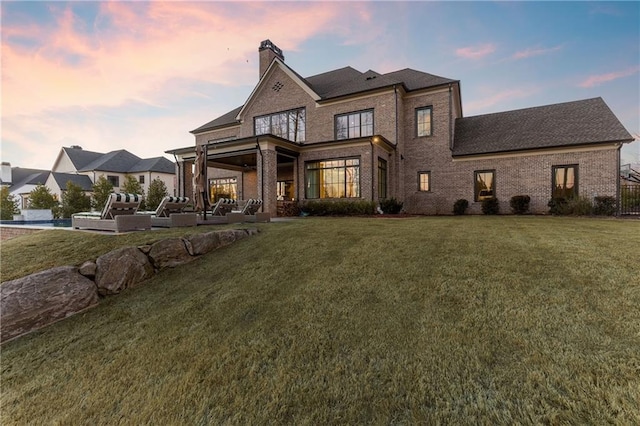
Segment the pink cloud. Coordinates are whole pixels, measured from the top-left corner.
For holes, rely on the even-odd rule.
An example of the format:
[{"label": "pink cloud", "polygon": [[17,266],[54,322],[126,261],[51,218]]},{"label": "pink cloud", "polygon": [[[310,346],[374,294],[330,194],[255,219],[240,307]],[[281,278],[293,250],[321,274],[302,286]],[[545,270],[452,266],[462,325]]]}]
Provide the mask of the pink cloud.
[{"label": "pink cloud", "polygon": [[603,83],[621,78],[627,77],[635,74],[640,71],[640,66],[636,66],[622,71],[612,72],[604,74],[590,76],[579,84],[579,86],[585,88],[589,88],[597,86]]},{"label": "pink cloud", "polygon": [[488,91],[488,93],[494,93],[489,96],[483,96],[476,100],[471,100],[465,103],[465,114],[470,115],[485,113],[488,108],[500,104],[506,104],[513,100],[525,98],[530,96],[537,92],[535,89],[512,89],[510,90],[492,92]]},{"label": "pink cloud", "polygon": [[[195,80],[228,85],[251,85],[257,81],[257,49],[259,41],[269,38],[285,51],[292,50],[309,38],[320,33],[337,33],[347,38],[358,35],[370,25],[370,16],[362,4],[315,3],[289,4],[279,7],[278,3],[160,2],[105,2],[100,4],[100,13],[95,22],[85,22],[74,12],[73,3],[63,9],[54,5],[51,9],[56,18],[55,25],[28,33],[9,22],[3,22],[2,56],[3,117],[75,106],[117,106],[131,99],[153,104],[160,90],[165,94],[175,89],[175,80]],[[29,47],[14,43],[11,34],[29,36]],[[344,14],[345,7],[352,10]]]},{"label": "pink cloud", "polygon": [[462,48],[458,48],[455,52],[457,56],[462,57],[468,59],[480,59],[494,52],[496,49],[495,45],[491,44],[483,44],[483,45],[472,47],[471,46]]},{"label": "pink cloud", "polygon": [[514,59],[522,59],[554,52],[563,49],[561,45],[549,48],[528,48],[524,50],[516,52],[513,56]]}]

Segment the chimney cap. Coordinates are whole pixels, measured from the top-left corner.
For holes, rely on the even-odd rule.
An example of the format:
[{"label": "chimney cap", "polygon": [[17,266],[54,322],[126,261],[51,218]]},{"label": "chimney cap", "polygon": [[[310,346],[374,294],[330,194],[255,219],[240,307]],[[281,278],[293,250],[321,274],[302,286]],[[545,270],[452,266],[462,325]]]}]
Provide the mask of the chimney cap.
[{"label": "chimney cap", "polygon": [[282,50],[279,48],[272,42],[268,39],[263,41],[260,44],[259,51],[266,50],[264,49],[269,49],[273,51],[277,55],[282,58],[284,58]]},{"label": "chimney cap", "polygon": [[78,145],[71,145],[70,147],[71,149],[75,149],[82,150],[82,147]]}]

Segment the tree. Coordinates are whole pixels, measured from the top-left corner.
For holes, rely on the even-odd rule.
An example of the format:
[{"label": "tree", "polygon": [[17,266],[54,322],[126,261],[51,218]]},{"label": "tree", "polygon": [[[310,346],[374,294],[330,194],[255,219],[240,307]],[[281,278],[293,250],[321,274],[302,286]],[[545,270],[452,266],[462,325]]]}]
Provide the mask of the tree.
[{"label": "tree", "polygon": [[144,190],[138,180],[134,176],[130,175],[126,175],[121,190],[125,193],[143,195],[143,200],[140,205],[140,210],[145,210]]},{"label": "tree", "polygon": [[13,219],[13,215],[19,213],[18,202],[13,195],[9,193],[9,188],[4,185],[0,190],[0,220],[9,220]]},{"label": "tree", "polygon": [[113,191],[113,187],[111,183],[106,178],[104,175],[101,175],[92,186],[93,195],[91,201],[91,207],[96,210],[102,210],[107,201],[108,198]]},{"label": "tree", "polygon": [[70,181],[68,181],[66,185],[66,190],[62,196],[62,207],[61,209],[63,218],[69,218],[75,213],[89,210],[91,206],[91,202],[90,197],[87,196],[79,185],[77,185]]},{"label": "tree", "polygon": [[33,209],[54,209],[58,205],[58,201],[54,195],[50,192],[49,188],[41,184],[39,184],[30,192],[28,202],[28,208]]},{"label": "tree", "polygon": [[146,202],[146,208],[150,210],[155,210],[158,206],[164,197],[168,195],[168,191],[164,182],[158,178],[156,178],[150,183],[149,188],[149,193]]}]

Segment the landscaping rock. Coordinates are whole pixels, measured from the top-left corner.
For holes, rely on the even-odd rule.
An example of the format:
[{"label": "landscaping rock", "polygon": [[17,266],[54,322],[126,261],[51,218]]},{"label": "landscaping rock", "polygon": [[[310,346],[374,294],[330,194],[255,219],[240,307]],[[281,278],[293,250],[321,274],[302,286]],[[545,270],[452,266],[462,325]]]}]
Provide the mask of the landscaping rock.
[{"label": "landscaping rock", "polygon": [[90,307],[98,304],[98,295],[94,282],[80,274],[75,266],[62,266],[3,283],[0,287],[0,321],[1,327],[0,342],[37,329]]},{"label": "landscaping rock", "polygon": [[213,231],[205,233],[192,235],[189,239],[191,250],[190,254],[194,256],[205,254],[211,251],[216,249],[221,246],[221,242],[218,231]]},{"label": "landscaping rock", "polygon": [[148,255],[154,267],[159,270],[169,267],[174,267],[188,262],[193,260],[186,247],[185,242],[182,238],[170,238],[154,243]]},{"label": "landscaping rock", "polygon": [[96,259],[97,269],[95,281],[100,295],[105,295],[116,294],[125,289],[136,285],[153,276],[154,269],[146,255],[135,247],[126,247],[112,251]]},{"label": "landscaping rock", "polygon": [[97,268],[97,266],[95,262],[91,261],[85,261],[79,268],[78,272],[82,275],[91,279],[94,279],[96,274]]}]

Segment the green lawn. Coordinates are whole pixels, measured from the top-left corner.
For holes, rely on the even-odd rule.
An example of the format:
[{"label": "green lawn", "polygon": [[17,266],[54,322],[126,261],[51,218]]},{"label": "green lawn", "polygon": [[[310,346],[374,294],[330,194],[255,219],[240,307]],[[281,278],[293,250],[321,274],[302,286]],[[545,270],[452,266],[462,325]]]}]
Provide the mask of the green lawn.
[{"label": "green lawn", "polygon": [[[99,307],[2,346],[1,424],[424,424],[608,424],[640,424],[640,221],[626,220],[539,217],[476,217],[309,219],[261,225],[262,233],[211,253],[183,267],[162,271],[144,285],[103,300]],[[57,253],[56,243],[47,243],[48,232],[29,237],[30,243]],[[96,246],[91,235],[82,233],[73,252]],[[3,277],[6,256],[23,244],[17,240],[2,244]],[[138,233],[117,241],[129,244],[158,235]]]}]

